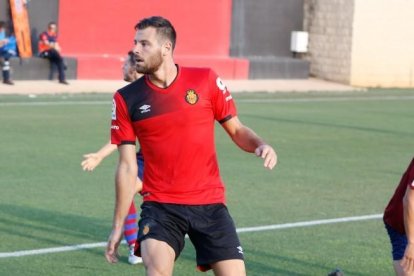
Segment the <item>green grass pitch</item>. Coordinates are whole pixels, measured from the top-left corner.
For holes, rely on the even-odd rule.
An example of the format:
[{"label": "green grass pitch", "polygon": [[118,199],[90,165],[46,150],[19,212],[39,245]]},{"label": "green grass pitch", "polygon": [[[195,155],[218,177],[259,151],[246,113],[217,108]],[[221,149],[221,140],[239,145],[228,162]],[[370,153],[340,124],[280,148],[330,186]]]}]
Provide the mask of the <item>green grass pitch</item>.
[{"label": "green grass pitch", "polygon": [[[364,92],[328,93],[246,93],[234,94],[241,121],[253,129],[276,148],[279,158],[278,166],[272,172],[263,169],[261,160],[238,149],[218,125],[216,134],[216,143],[222,175],[227,187],[228,206],[238,228],[376,214],[381,214],[404,170],[413,156],[414,144],[414,90],[375,89]],[[92,173],[82,172],[80,165],[82,154],[96,150],[108,140],[111,109],[111,94],[89,94],[30,97],[0,95],[0,254],[105,241],[110,231],[114,200],[114,175],[117,153],[106,160]],[[248,275],[325,275],[339,266],[346,275],[392,275],[390,247],[381,219],[241,233],[239,234],[244,248]],[[130,266],[127,262],[126,245],[122,245],[120,264],[112,265],[105,262],[102,247],[57,253],[0,258],[0,275],[144,275],[143,265]],[[203,274],[195,271],[194,251],[188,239],[185,248],[175,266],[174,275],[212,275],[211,271]]]}]

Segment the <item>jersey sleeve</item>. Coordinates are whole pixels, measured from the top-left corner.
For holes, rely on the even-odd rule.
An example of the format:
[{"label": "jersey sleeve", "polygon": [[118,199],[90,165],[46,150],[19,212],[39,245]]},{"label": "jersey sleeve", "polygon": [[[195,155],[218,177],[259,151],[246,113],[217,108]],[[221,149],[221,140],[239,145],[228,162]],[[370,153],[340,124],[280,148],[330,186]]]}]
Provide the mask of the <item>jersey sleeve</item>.
[{"label": "jersey sleeve", "polygon": [[119,145],[126,144],[135,144],[136,138],[130,118],[127,106],[123,98],[119,92],[116,92],[113,98],[112,114],[111,129],[111,143]]},{"label": "jersey sleeve", "polygon": [[209,75],[209,79],[210,87],[212,95],[212,103],[215,120],[216,120],[221,124],[236,116],[237,112],[235,104],[232,96],[226,86],[220,78],[215,72],[211,70]]},{"label": "jersey sleeve", "polygon": [[414,157],[411,162],[405,172],[402,178],[401,182],[404,181],[406,182],[408,187],[412,190],[414,190]]}]

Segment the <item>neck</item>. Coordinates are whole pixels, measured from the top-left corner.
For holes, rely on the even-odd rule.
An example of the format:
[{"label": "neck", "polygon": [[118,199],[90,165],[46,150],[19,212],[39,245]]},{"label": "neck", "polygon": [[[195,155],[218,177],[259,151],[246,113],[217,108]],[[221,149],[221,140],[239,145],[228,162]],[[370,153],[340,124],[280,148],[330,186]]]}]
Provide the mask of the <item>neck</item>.
[{"label": "neck", "polygon": [[173,60],[170,61],[165,63],[161,65],[161,66],[157,71],[152,74],[148,75],[150,81],[156,86],[162,88],[167,88],[175,79],[178,73],[178,69]]}]

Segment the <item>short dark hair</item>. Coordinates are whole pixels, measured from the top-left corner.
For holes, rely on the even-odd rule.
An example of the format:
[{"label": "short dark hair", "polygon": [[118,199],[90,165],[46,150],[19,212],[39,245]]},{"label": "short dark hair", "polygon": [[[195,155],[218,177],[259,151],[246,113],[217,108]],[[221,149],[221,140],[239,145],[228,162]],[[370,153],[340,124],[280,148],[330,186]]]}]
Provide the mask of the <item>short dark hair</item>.
[{"label": "short dark hair", "polygon": [[135,64],[135,57],[133,51],[129,51],[127,54],[128,56],[130,65],[134,66]]},{"label": "short dark hair", "polygon": [[55,21],[51,21],[48,23],[48,27],[50,27],[52,25],[57,25]]},{"label": "short dark hair", "polygon": [[0,28],[5,28],[6,26],[6,22],[4,21],[0,21]]},{"label": "short dark hair", "polygon": [[164,37],[170,40],[172,44],[172,49],[176,48],[175,47],[176,41],[176,32],[173,26],[170,22],[170,21],[160,16],[154,16],[146,18],[145,18],[138,22],[135,27],[135,30],[142,30],[147,28],[148,27],[153,27],[157,30],[157,34],[159,34]]}]

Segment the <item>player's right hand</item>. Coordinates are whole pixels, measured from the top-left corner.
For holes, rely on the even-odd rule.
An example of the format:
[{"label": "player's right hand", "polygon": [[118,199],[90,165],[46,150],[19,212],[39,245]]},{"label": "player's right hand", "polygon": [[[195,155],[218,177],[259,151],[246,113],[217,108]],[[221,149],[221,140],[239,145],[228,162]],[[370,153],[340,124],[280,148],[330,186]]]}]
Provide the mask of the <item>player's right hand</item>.
[{"label": "player's right hand", "polygon": [[414,244],[408,243],[402,260],[401,263],[402,268],[403,268],[406,273],[410,273],[414,272]]},{"label": "player's right hand", "polygon": [[85,171],[92,171],[99,165],[102,160],[102,158],[96,153],[91,153],[83,155],[84,160],[81,163],[82,169]]},{"label": "player's right hand", "polygon": [[117,229],[119,230],[114,229],[111,233],[108,239],[107,248],[106,246],[105,256],[106,260],[110,263],[117,263],[119,255],[118,250],[122,235],[122,229]]}]

